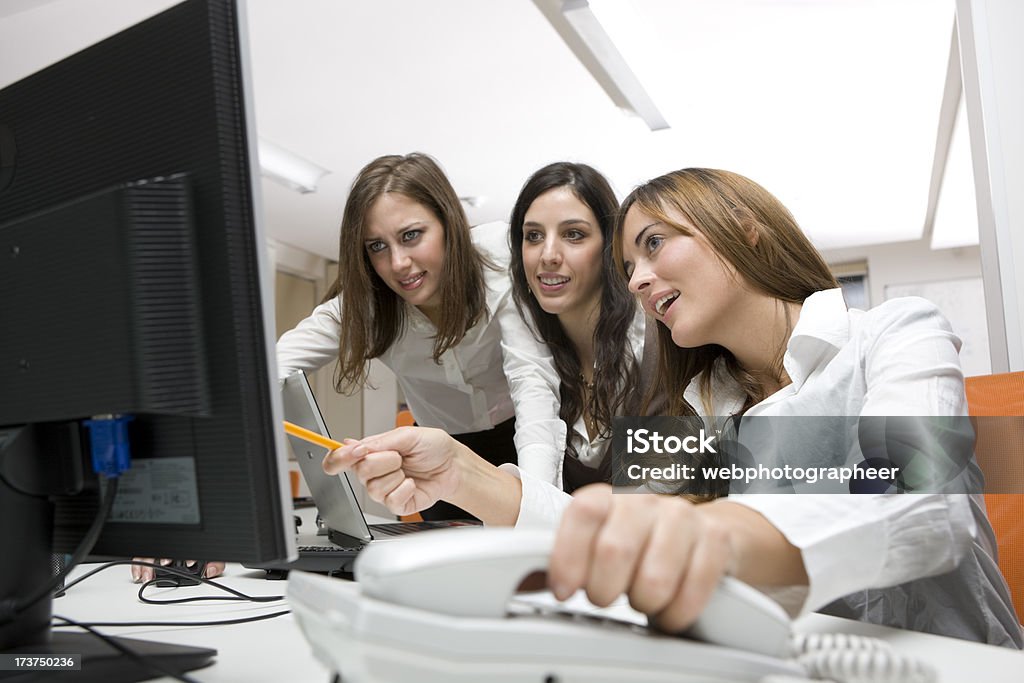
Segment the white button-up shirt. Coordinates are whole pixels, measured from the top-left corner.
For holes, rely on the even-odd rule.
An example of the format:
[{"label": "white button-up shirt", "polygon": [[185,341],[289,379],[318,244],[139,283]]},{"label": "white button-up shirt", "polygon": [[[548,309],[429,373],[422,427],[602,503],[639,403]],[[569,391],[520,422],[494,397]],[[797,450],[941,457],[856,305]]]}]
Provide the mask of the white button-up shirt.
[{"label": "white button-up shirt", "polygon": [[[730,495],[729,500],[757,510],[800,549],[809,580],[808,589],[775,593],[794,615],[827,607],[830,612],[877,623],[1020,647],[1024,641],[1005,584],[993,559],[996,545],[980,496],[957,494],[857,495]],[[819,292],[806,299],[784,355],[784,367],[793,382],[747,411],[745,416],[959,416],[967,414],[959,356],[960,342],[941,313],[929,302],[916,298],[892,299],[867,312],[847,309],[840,289]],[[570,497],[522,473],[523,496],[518,525],[555,525]],[[729,415],[741,409],[738,388],[719,381],[713,388],[713,415]],[[691,405],[702,411],[695,379],[685,394]],[[514,466],[501,466],[515,473]]]},{"label": "white button-up shirt", "polygon": [[[515,443],[521,468],[537,479],[556,484],[559,480],[566,435],[565,423],[559,418],[559,384],[549,349],[535,338],[517,311],[510,292],[508,230],[506,223],[496,222],[474,227],[470,233],[475,247],[500,268],[484,268],[488,316],[471,328],[457,345],[445,351],[437,365],[432,357],[436,328],[420,310],[406,303],[406,329],[379,359],[394,372],[413,416],[419,425],[440,428],[452,434],[485,431],[515,415],[516,423]],[[298,370],[312,371],[337,359],[342,302],[339,297],[318,306],[308,317],[279,339],[276,348],[279,375],[284,377]]]},{"label": "white button-up shirt", "polygon": [[[606,438],[596,438],[591,440],[587,430],[585,419],[581,414],[572,427],[570,434],[576,449],[578,460],[589,468],[595,469],[600,466],[606,454],[610,440]],[[647,318],[642,308],[638,306],[632,322],[627,332],[627,340],[631,351],[637,363],[641,363],[644,351],[645,333]],[[649,351],[656,354],[656,348]]]}]

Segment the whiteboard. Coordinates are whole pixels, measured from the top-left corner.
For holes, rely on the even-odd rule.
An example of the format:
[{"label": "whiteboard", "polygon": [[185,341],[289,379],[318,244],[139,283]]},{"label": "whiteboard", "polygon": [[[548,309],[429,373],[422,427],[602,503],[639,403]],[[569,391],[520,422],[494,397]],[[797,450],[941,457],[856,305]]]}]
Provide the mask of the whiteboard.
[{"label": "whiteboard", "polygon": [[948,319],[954,332],[964,342],[960,352],[961,363],[965,376],[991,374],[991,363],[985,302],[982,277],[920,283],[887,285],[884,289],[885,300],[907,296],[922,297],[934,303]]}]

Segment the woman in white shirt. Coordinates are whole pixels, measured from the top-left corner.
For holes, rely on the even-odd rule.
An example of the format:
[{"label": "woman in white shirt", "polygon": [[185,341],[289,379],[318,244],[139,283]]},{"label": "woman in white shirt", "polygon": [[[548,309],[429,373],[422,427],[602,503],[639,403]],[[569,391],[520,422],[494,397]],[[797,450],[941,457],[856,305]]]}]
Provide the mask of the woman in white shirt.
[{"label": "woman in white shirt", "polygon": [[[877,623],[1019,648],[1024,640],[1006,585],[994,561],[995,541],[979,495],[980,476],[972,460],[944,492],[901,495],[734,495],[696,506],[681,496],[615,495],[604,485],[589,486],[571,498],[507,464],[497,469],[432,430],[394,431],[333,452],[324,460],[327,471],[354,469],[373,495],[395,509],[423,506],[437,495],[481,511],[487,524],[559,525],[549,569],[549,584],[560,598],[584,587],[593,602],[604,605],[625,592],[633,605],[669,630],[679,630],[695,620],[722,575],[730,574],[777,597],[795,615],[818,610]],[[776,198],[747,178],[723,171],[688,169],[664,175],[636,189],[624,202],[613,243],[635,294],[662,326],[660,384],[675,398],[674,412],[710,416],[914,416],[959,418],[967,414],[957,340],[936,307],[921,299],[894,299],[867,311],[848,310],[823,260]],[[757,461],[801,463],[816,454],[797,443],[784,452],[756,453]],[[828,442],[840,457],[859,446],[857,431],[844,433],[848,443]]]},{"label": "woman in white shirt", "polygon": [[[507,228],[502,222],[470,228],[454,188],[436,162],[428,156],[415,153],[405,156],[387,155],[370,162],[355,179],[345,205],[340,232],[339,276],[324,302],[277,342],[277,359],[281,377],[299,370],[312,371],[336,359],[335,387],[339,392],[352,393],[366,381],[369,360],[377,358],[394,372],[416,424],[444,429],[494,463],[517,462],[526,470],[548,479],[546,465],[562,455],[566,427],[558,418],[558,390],[549,351],[531,335],[512,303],[509,291]],[[444,504],[424,515],[429,520],[465,515]]]},{"label": "woman in white shirt", "polygon": [[512,292],[516,305],[551,351],[558,377],[549,378],[560,385],[560,417],[569,428],[564,457],[551,464],[558,468],[553,478],[568,494],[585,484],[610,480],[611,471],[605,458],[613,416],[620,413],[630,388],[629,379],[636,376],[644,340],[645,316],[621,278],[603,276],[615,269],[611,248],[611,237],[618,203],[608,181],[592,167],[580,163],[556,162],[537,171],[526,181],[512,209],[510,225]]}]

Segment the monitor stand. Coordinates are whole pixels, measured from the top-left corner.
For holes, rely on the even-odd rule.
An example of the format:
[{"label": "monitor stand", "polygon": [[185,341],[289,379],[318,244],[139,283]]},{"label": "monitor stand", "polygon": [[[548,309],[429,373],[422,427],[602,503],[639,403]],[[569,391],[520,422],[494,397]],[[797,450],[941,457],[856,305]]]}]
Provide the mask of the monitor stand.
[{"label": "monitor stand", "polygon": [[66,633],[55,630],[48,646],[22,646],[2,653],[10,655],[24,654],[41,655],[81,654],[80,669],[61,672],[53,670],[0,673],[2,683],[20,683],[67,680],[76,683],[134,683],[164,676],[166,672],[182,673],[212,665],[217,651],[212,649],[119,637],[110,638],[135,653],[137,657],[125,654],[91,633]]},{"label": "monitor stand", "polygon": [[[165,674],[151,665],[155,664],[165,671],[180,673],[210,665],[217,652],[212,649],[169,644],[124,638],[112,638],[139,656],[125,654],[93,634],[52,629],[51,622],[53,596],[47,595],[28,608],[0,622],[0,655],[46,655],[81,654],[81,669],[61,672],[53,670],[23,671],[0,671],[0,683],[67,680],[76,683],[128,683],[161,677]],[[0,564],[0,603],[6,611],[21,597],[34,594],[52,573],[51,559],[54,504],[47,498],[47,485],[53,485],[56,463],[31,449],[17,457],[12,451],[10,433],[0,428],[0,553],[6,560]],[[5,558],[18,558],[14,563]]]}]

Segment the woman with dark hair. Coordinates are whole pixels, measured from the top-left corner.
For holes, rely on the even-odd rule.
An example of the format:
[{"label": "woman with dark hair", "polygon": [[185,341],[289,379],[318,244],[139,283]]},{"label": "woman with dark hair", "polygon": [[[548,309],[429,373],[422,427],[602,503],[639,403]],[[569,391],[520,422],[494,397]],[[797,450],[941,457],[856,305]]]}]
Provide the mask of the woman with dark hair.
[{"label": "woman with dark hair", "polygon": [[536,171],[525,183],[512,210],[510,228],[512,291],[517,306],[552,352],[560,391],[560,417],[569,428],[564,460],[551,464],[559,468],[552,479],[570,493],[584,484],[610,480],[610,463],[604,459],[613,416],[620,412],[625,401],[629,378],[635,376],[644,341],[644,315],[621,278],[604,274],[615,273],[610,242],[618,203],[608,181],[592,167],[580,163],[556,162]]},{"label": "woman with dark hair", "polygon": [[[340,230],[339,275],[322,304],[277,342],[277,358],[281,377],[299,370],[310,371],[336,359],[335,388],[349,394],[363,387],[371,358],[380,360],[395,373],[416,424],[444,429],[494,463],[517,462],[528,469],[560,459],[565,437],[565,426],[558,418],[557,387],[549,351],[528,331],[509,296],[507,226],[503,223],[484,224],[471,230],[457,195],[439,165],[429,156],[415,153],[404,156],[390,155],[373,160],[358,173],[346,201]],[[465,515],[449,505],[425,513],[427,520]]]},{"label": "woman with dark hair", "polygon": [[[806,416],[796,436],[750,452],[756,466],[832,469],[864,462],[865,428],[879,420],[915,427],[883,442],[887,459],[914,455],[900,483],[911,493],[851,493],[855,488],[826,488],[827,493],[758,495],[731,490],[728,496],[697,505],[680,495],[616,495],[604,484],[591,485],[571,497],[549,485],[493,467],[437,430],[401,429],[344,446],[324,458],[327,472],[354,470],[372,496],[397,511],[410,511],[444,497],[480,514],[486,524],[559,525],[547,572],[553,592],[563,600],[582,587],[593,602],[604,606],[625,592],[631,604],[670,631],[682,630],[698,617],[723,575],[732,575],[776,597],[794,616],[816,610],[869,622],[1021,649],[1024,635],[996,562],[994,537],[980,496],[982,477],[969,449],[948,426],[967,422],[964,380],[958,357],[960,342],[935,306],[920,298],[891,299],[865,312],[848,308],[826,264],[783,205],[761,186],[738,174],[708,169],[686,169],[658,177],[633,191],[622,206],[613,241],[616,258],[648,314],[660,324],[658,387],[668,391],[672,412],[700,421],[741,423],[736,439],[767,417],[772,429]],[[770,490],[807,490],[804,484],[767,485]],[[832,429],[836,419],[847,420],[856,428]],[[954,444],[960,453],[933,447]],[[952,431],[953,442],[936,441]]]}]

